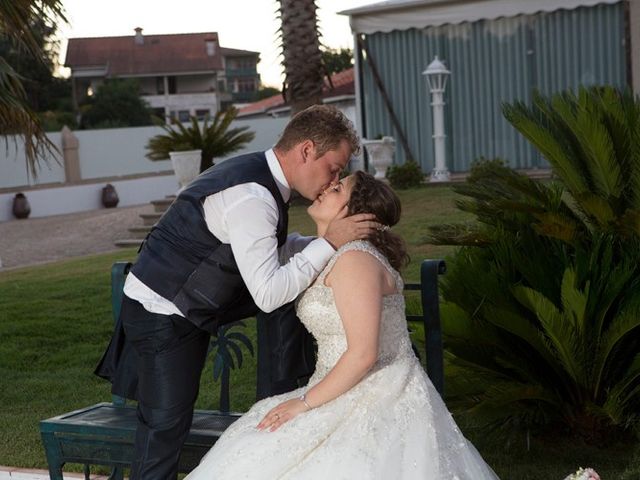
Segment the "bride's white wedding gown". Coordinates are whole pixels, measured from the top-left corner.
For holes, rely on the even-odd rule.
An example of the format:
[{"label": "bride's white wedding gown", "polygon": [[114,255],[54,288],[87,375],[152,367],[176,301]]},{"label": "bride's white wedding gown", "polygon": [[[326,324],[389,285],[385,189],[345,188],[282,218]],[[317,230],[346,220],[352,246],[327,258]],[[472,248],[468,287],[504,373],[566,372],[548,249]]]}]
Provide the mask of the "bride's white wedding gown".
[{"label": "bride's white wedding gown", "polygon": [[[464,438],[412,350],[406,324],[402,278],[369,242],[355,241],[339,249],[317,280],[298,300],[297,314],[318,342],[317,368],[308,385],[315,385],[330,371],[346,348],[346,338],[331,289],[324,285],[324,278],[342,253],[353,249],[367,252],[376,257],[396,278],[398,294],[385,296],[383,301],[378,360],[362,381],[340,397],[308,412],[299,415],[274,432],[256,430],[256,426],[268,411],[283,401],[300,396],[308,387],[259,401],[227,430],[198,466],[187,478],[191,480],[289,479],[304,480],[364,480],[373,479],[396,480],[439,479],[460,480],[481,480],[497,478],[472,445]],[[354,296],[359,293],[354,285]]]}]

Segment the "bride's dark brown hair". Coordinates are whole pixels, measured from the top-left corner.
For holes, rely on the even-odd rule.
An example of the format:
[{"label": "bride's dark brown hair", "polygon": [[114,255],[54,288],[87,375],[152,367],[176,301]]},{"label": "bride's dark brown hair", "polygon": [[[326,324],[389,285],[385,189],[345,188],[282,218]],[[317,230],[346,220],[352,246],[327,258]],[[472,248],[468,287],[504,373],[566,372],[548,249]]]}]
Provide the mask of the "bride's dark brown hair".
[{"label": "bride's dark brown hair", "polygon": [[[354,179],[349,202],[349,214],[366,213],[373,213],[376,217],[378,222],[390,228],[399,222],[401,214],[401,204],[399,198],[390,186],[383,182],[375,179],[372,175],[358,170],[354,175]],[[409,263],[409,257],[406,250],[406,245],[403,239],[389,229],[375,231],[368,239],[388,260],[394,269],[399,270]]]}]

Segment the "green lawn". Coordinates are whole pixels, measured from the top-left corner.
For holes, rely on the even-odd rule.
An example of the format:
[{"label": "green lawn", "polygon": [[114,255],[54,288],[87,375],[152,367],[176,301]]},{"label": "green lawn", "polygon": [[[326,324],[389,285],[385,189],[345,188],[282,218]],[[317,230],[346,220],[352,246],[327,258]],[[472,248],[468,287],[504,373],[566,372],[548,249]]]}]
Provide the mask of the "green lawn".
[{"label": "green lawn", "polygon": [[[110,398],[109,385],[91,374],[107,343],[112,329],[109,276],[111,264],[117,260],[132,260],[135,256],[134,249],[119,252],[76,259],[0,273],[0,424],[0,465],[39,468],[47,468],[38,428],[39,420]],[[488,440],[483,432],[468,430],[467,434],[503,479],[560,479],[579,466],[595,466],[605,479],[640,479],[640,444],[616,445],[604,450],[559,437],[532,438],[529,451],[524,437],[507,445]],[[425,244],[426,226],[435,223],[463,220],[467,217],[453,208],[454,195],[448,187],[430,187],[401,192],[405,218],[396,229],[408,241],[412,262],[405,273],[408,280],[417,280],[420,261],[424,258],[438,258],[452,252],[447,248]],[[232,409],[242,411],[252,404],[255,393],[255,362],[249,359],[241,369],[232,373]],[[216,408],[218,395],[209,366],[203,377],[197,408]],[[301,206],[291,208],[291,228],[309,234],[315,233]],[[255,340],[254,324],[249,320],[247,334]]]}]

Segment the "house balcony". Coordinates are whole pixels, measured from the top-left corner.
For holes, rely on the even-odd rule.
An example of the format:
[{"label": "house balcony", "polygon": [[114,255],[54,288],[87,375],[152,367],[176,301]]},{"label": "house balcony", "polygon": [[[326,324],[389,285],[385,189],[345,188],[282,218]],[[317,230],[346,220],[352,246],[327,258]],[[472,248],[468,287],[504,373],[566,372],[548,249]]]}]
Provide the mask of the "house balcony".
[{"label": "house balcony", "polygon": [[225,75],[227,78],[238,77],[257,77],[258,75],[257,69],[254,67],[252,68],[245,68],[231,69],[227,68],[225,71]]},{"label": "house balcony", "polygon": [[232,101],[236,103],[247,103],[255,101],[255,99],[257,92],[255,91],[251,91],[249,92],[234,92],[231,94],[232,98]]},{"label": "house balcony", "polygon": [[151,108],[164,108],[170,111],[205,109],[209,109],[214,112],[218,110],[219,101],[218,96],[215,92],[206,92],[202,93],[182,93],[154,95],[141,95],[142,99],[149,103]]}]

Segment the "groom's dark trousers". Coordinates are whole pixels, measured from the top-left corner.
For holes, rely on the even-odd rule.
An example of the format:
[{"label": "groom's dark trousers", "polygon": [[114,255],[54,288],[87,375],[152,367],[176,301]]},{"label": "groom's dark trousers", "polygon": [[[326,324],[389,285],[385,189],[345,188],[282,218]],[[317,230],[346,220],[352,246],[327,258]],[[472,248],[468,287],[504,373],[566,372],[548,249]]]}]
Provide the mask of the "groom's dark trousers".
[{"label": "groom's dark trousers", "polygon": [[[134,370],[124,371],[122,367],[114,379],[114,391],[138,399],[138,426],[135,440],[137,453],[132,466],[130,479],[172,479],[177,478],[180,451],[191,425],[195,400],[198,394],[201,374],[205,362],[210,336],[209,332],[200,329],[181,316],[153,314],[144,309],[140,303],[124,296],[120,317],[126,342],[120,366]],[[313,340],[295,316],[293,302],[269,314],[262,312],[258,313],[258,365],[257,398],[261,398],[286,392],[298,387],[298,383],[312,372],[314,357]]]},{"label": "groom's dark trousers", "polygon": [[305,383],[315,368],[315,344],[313,338],[301,323],[295,313],[294,303],[290,302],[268,314],[261,312],[257,313],[258,366],[256,395],[258,400],[293,390]]},{"label": "groom's dark trousers", "polygon": [[125,297],[122,308],[123,327],[127,340],[133,347],[137,356],[137,373],[138,425],[135,441],[136,456],[132,465],[130,479],[172,479],[177,478],[180,451],[191,425],[195,400],[198,394],[200,379],[211,334],[198,328],[181,316],[153,314],[145,310],[140,303]]}]

